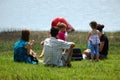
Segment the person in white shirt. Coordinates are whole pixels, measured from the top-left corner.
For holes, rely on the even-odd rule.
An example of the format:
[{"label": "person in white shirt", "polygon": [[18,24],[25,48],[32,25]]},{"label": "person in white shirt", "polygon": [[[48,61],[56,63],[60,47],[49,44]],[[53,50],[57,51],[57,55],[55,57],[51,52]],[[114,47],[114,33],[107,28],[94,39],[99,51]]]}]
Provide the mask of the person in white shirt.
[{"label": "person in white shirt", "polygon": [[[45,39],[44,41],[43,50],[41,54],[41,57],[45,56],[44,57],[43,64],[47,66],[58,66],[58,67],[62,66],[66,66],[71,67],[71,62],[70,64],[72,55],[73,50],[72,52],[74,45],[75,47],[75,43],[73,42],[69,42],[58,39],[57,40],[57,36],[59,31],[60,30],[56,27],[53,28],[52,27],[50,31],[51,37]],[[64,53],[63,55],[63,49],[68,49],[69,50],[68,53]]]}]

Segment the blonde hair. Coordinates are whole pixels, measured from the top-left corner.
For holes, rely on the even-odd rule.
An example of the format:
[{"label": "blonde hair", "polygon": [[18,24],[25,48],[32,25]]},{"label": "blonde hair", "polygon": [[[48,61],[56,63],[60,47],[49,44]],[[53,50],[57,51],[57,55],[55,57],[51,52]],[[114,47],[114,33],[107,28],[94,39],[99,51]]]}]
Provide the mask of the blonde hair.
[{"label": "blonde hair", "polygon": [[62,28],[66,28],[68,26],[66,24],[62,23],[59,22],[57,25],[57,26],[59,29]]}]

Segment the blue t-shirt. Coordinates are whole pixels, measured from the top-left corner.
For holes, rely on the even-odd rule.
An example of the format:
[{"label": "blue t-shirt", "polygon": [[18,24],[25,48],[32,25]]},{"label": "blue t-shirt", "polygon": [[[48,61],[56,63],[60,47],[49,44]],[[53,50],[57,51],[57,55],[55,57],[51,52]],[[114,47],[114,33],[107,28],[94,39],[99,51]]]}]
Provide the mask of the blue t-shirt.
[{"label": "blue t-shirt", "polygon": [[27,49],[25,47],[28,43],[28,42],[21,39],[17,41],[14,45],[14,61],[19,62],[33,63],[32,62],[30,57],[27,53]]}]

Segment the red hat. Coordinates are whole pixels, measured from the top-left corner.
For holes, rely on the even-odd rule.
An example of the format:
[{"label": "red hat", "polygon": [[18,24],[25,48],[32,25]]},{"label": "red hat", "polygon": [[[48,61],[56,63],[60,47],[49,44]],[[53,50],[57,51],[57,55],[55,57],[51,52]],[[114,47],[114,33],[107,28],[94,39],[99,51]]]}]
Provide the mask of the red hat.
[{"label": "red hat", "polygon": [[59,21],[60,22],[66,24],[67,26],[66,30],[69,31],[75,31],[75,29],[66,21],[68,20],[66,20],[62,17],[58,17],[54,19],[53,20],[51,24],[52,27],[56,27]]}]

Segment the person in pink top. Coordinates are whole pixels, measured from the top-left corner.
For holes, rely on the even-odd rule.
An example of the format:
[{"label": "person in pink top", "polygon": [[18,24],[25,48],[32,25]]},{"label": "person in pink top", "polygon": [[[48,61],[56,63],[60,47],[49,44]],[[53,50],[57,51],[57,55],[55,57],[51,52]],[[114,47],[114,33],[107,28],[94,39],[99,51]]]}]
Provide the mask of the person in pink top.
[{"label": "person in pink top", "polygon": [[59,32],[57,36],[57,38],[65,41],[67,40],[66,31],[66,24],[62,23],[58,23],[57,26],[59,28]]}]

